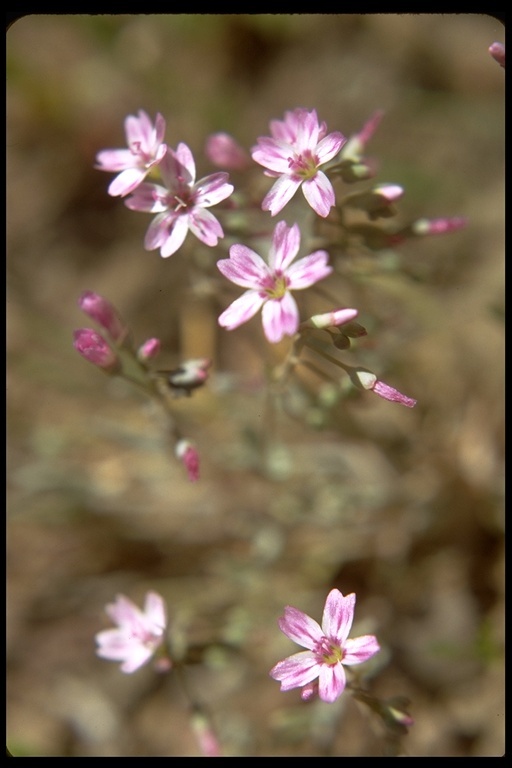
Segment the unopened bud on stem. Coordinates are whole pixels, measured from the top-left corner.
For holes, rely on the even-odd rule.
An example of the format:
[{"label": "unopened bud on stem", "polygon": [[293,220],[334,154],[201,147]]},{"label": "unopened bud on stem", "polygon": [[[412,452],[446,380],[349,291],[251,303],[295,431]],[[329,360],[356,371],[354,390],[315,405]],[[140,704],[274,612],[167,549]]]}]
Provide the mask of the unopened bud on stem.
[{"label": "unopened bud on stem", "polygon": [[86,359],[109,374],[114,374],[120,371],[121,367],[121,363],[117,355],[111,348],[102,336],[93,329],[84,328],[74,331],[74,348]]}]

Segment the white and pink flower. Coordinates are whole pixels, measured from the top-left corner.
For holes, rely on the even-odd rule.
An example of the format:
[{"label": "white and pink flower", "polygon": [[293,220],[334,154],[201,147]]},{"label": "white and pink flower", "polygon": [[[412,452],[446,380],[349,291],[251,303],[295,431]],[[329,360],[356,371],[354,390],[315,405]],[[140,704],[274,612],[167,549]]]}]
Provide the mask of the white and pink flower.
[{"label": "white and pink flower", "polygon": [[228,181],[229,175],[223,172],[215,173],[196,181],[196,168],[192,152],[186,144],[180,143],[175,151],[169,148],[159,167],[160,173],[165,186],[144,182],[137,187],[125,202],[129,209],[157,214],[148,228],[144,243],[147,250],[159,249],[162,257],[167,258],[176,252],[182,245],[189,230],[201,241],[209,246],[215,246],[224,235],[221,225],[215,216],[207,209],[230,196],[234,188]]},{"label": "white and pink flower", "polygon": [[130,115],[125,118],[125,131],[128,149],[108,149],[100,151],[96,157],[97,163],[96,168],[108,172],[120,172],[109,185],[108,192],[111,196],[125,196],[134,190],[145,178],[152,169],[161,162],[167,151],[167,146],[163,141],[166,125],[165,121],[161,114],[157,114],[154,126],[145,111],[139,110],[138,117]]},{"label": "white and pink flower", "polygon": [[[285,608],[284,616],[279,619],[279,627],[286,636],[308,650],[295,654],[277,663],[269,673],[272,678],[280,682],[282,691],[287,691],[298,687],[303,688],[302,698],[307,701],[317,689],[320,699],[328,703],[336,701],[342,694],[346,686],[346,677],[345,666],[358,665],[368,660],[381,649],[375,635],[363,635],[353,639],[348,638],[353,622],[356,597],[354,593],[344,596],[338,589],[333,589],[326,599],[321,626],[313,619],[298,609],[289,606]],[[318,684],[311,685],[318,677]]]},{"label": "white and pink flower", "polygon": [[116,629],[104,630],[96,634],[96,640],[98,647],[96,652],[99,657],[109,660],[122,662],[120,668],[123,673],[133,673],[150,659],[163,642],[167,622],[165,604],[163,599],[158,593],[150,591],[146,594],[143,612],[130,599],[122,595],[118,595],[115,602],[106,606],[106,612],[113,622],[118,625]]},{"label": "white and pink flower", "polygon": [[299,311],[291,291],[307,288],[330,274],[333,270],[328,264],[328,253],[323,250],[318,250],[293,263],[300,246],[300,231],[297,223],[289,228],[283,220],[276,225],[269,253],[268,263],[259,255],[247,246],[238,243],[230,247],[230,259],[220,259],[216,265],[223,275],[235,284],[248,289],[221,314],[218,320],[219,324],[228,330],[232,330],[251,319],[261,308],[264,333],[270,343],[278,343],[285,335],[292,336],[297,332],[299,325]]},{"label": "white and pink flower", "polygon": [[286,112],[283,121],[275,120],[270,122],[271,137],[260,137],[251,151],[254,161],[266,168],[265,175],[278,178],[262,202],[262,209],[270,212],[272,216],[280,212],[291,199],[300,186],[308,203],[319,216],[326,217],[335,202],[334,188],[327,176],[320,168],[336,156],[347,139],[338,131],[327,134],[326,122],[319,123],[316,111],[299,108],[292,111]]}]

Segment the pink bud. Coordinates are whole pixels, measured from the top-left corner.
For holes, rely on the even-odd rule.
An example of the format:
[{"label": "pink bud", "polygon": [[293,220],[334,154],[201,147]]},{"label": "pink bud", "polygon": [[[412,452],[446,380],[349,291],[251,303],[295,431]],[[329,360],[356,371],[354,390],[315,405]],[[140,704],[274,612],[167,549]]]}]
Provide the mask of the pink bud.
[{"label": "pink bud", "polygon": [[91,291],[84,291],[80,297],[78,303],[83,312],[105,329],[115,343],[121,343],[129,337],[129,329],[113,305],[108,300],[97,294]]},{"label": "pink bud", "polygon": [[348,371],[353,383],[360,388],[367,390],[371,390],[381,397],[390,401],[399,403],[407,407],[411,408],[415,406],[417,401],[404,395],[392,387],[377,379],[377,376],[371,372],[361,368],[353,368]]},{"label": "pink bud", "polygon": [[505,68],[505,45],[498,42],[494,42],[488,49],[490,54],[497,63],[503,68]]},{"label": "pink bud", "polygon": [[465,227],[469,221],[464,217],[452,217],[450,218],[442,218],[430,219],[424,218],[416,220],[411,226],[412,233],[419,236],[428,235],[445,234]]},{"label": "pink bud", "polygon": [[208,157],[214,165],[230,170],[243,170],[248,167],[250,160],[249,154],[237,143],[233,137],[226,133],[219,132],[209,136],[206,143],[205,152]]},{"label": "pink bud", "polygon": [[92,329],[82,328],[74,332],[74,347],[85,359],[109,373],[113,374],[120,370],[121,364],[116,354],[101,335]]},{"label": "pink bud", "polygon": [[416,405],[417,401],[404,395],[392,387],[380,381],[376,381],[372,389],[375,393],[388,400],[402,404],[408,407],[413,407]]},{"label": "pink bud", "polygon": [[191,723],[199,744],[203,756],[210,757],[217,757],[221,756],[219,741],[212,727],[206,717],[202,713],[198,712],[192,716]]},{"label": "pink bud", "polygon": [[363,147],[366,145],[375,132],[382,119],[384,112],[383,110],[377,110],[365,124],[361,130],[357,135]]},{"label": "pink bud", "polygon": [[175,452],[177,458],[181,459],[188,473],[188,476],[191,482],[196,482],[199,478],[199,456],[197,450],[192,442],[186,439],[180,439],[176,445]]},{"label": "pink bud", "polygon": [[340,309],[327,313],[315,315],[310,318],[302,324],[302,327],[307,327],[312,328],[323,329],[334,326],[339,326],[352,320],[358,315],[358,310],[346,308],[347,309]]},{"label": "pink bud", "polygon": [[374,186],[373,190],[374,194],[377,194],[381,196],[388,202],[393,202],[399,199],[404,194],[404,190],[401,186],[394,184],[379,184]]},{"label": "pink bud", "polygon": [[307,684],[302,688],[301,693],[301,699],[304,701],[308,701],[312,699],[317,696],[318,692],[318,682],[312,682]]},{"label": "pink bud", "polygon": [[141,345],[137,352],[137,358],[142,362],[155,358],[159,354],[161,346],[161,341],[157,338],[150,338]]}]

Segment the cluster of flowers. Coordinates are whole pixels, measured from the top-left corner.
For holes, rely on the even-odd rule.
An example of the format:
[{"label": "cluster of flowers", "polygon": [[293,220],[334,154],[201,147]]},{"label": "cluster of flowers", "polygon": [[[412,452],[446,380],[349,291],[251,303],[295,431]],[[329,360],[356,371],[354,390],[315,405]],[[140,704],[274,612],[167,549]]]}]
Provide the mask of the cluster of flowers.
[{"label": "cluster of flowers", "polygon": [[[317,695],[324,702],[331,703],[339,699],[347,684],[345,666],[358,665],[368,660],[381,649],[375,635],[364,635],[354,638],[348,638],[353,622],[356,598],[354,593],[345,596],[337,589],[332,589],[328,595],[325,603],[321,626],[311,617],[294,607],[286,606],[283,615],[278,622],[280,628],[286,636],[307,650],[294,654],[277,663],[270,671],[270,676],[281,683],[281,691],[288,691],[300,687],[302,700],[308,700]],[[133,673],[157,654],[156,664],[158,671],[166,671],[172,668],[173,662],[166,646],[167,612],[164,600],[158,593],[148,592],[145,599],[144,610],[140,610],[129,598],[119,594],[115,602],[106,606],[106,612],[118,628],[102,630],[96,635],[97,655],[102,658],[121,663],[121,672]]]},{"label": "cluster of flowers", "polygon": [[[219,315],[218,324],[229,331],[237,328],[261,311],[263,330],[269,343],[278,343],[286,336],[296,339],[295,353],[307,344],[319,354],[344,370],[356,387],[372,391],[386,399],[412,408],[417,402],[378,379],[377,375],[361,367],[347,366],[313,341],[312,331],[325,330],[336,348],[348,348],[350,339],[367,333],[355,320],[358,310],[344,307],[301,320],[294,292],[309,288],[333,273],[328,251],[322,247],[297,260],[301,243],[301,232],[297,223],[290,226],[283,220],[275,225],[266,259],[245,244],[237,243],[229,248],[229,258],[219,258],[216,263],[219,272],[230,281],[246,290]],[[173,149],[164,142],[166,125],[163,115],[157,114],[154,123],[142,109],[137,116],[129,115],[124,122],[128,148],[99,151],[96,168],[117,174],[108,187],[109,195],[123,197],[128,209],[156,214],[145,235],[145,249],[158,250],[165,259],[181,248],[189,231],[205,245],[213,248],[224,235],[223,227],[209,209],[228,199],[235,190],[226,171],[211,174],[196,181],[195,157],[184,142]],[[393,205],[404,191],[396,184],[379,184],[361,193],[353,193],[337,204],[332,180],[338,175],[347,183],[370,178],[375,174],[374,163],[364,156],[365,147],[383,116],[378,111],[357,134],[348,140],[338,131],[328,132],[325,123],[319,121],[316,111],[299,108],[285,113],[283,120],[270,121],[270,137],[260,137],[251,151],[252,158],[274,182],[260,206],[273,217],[279,214],[300,188],[308,205],[322,219],[327,219],[333,209],[340,211],[345,206],[363,209],[371,220],[392,215]],[[75,331],[74,346],[82,356],[108,373],[127,377],[126,355],[137,365],[136,383],[153,395],[162,396],[148,363],[158,355],[161,341],[152,337],[136,350],[130,330],[107,299],[89,290],[80,297],[79,306],[108,335],[108,340],[96,330],[84,327]],[[247,170],[251,161],[248,153],[227,133],[209,135],[205,150],[211,162],[237,172]],[[383,244],[396,243],[408,237],[445,233],[465,226],[462,218],[420,220],[399,232],[386,235],[379,230]],[[205,382],[209,361],[188,361],[180,367],[183,388],[169,375],[167,383],[174,393],[188,393]],[[198,478],[198,456],[194,446],[177,435],[174,452],[184,462],[192,481]],[[160,183],[149,181],[158,172]],[[366,235],[369,244],[376,231]]]},{"label": "cluster of flowers", "polygon": [[[218,172],[196,180],[196,167],[192,152],[185,143],[179,143],[175,151],[164,142],[166,123],[161,114],[157,114],[154,124],[142,109],[137,116],[128,116],[124,122],[128,149],[108,149],[97,153],[97,169],[118,173],[107,189],[110,195],[123,197],[128,209],[156,214],[147,231],[144,242],[146,250],[159,250],[162,257],[170,257],[182,246],[189,231],[207,246],[214,247],[224,235],[222,225],[209,209],[230,197],[234,190],[227,172]],[[338,131],[328,133],[326,123],[319,121],[316,111],[298,108],[285,113],[284,119],[270,121],[270,137],[260,137],[251,151],[252,160],[264,168],[264,174],[275,180],[260,207],[273,217],[282,211],[300,188],[308,204],[319,217],[326,219],[337,204],[332,179],[339,175],[347,184],[375,176],[375,164],[364,156],[366,146],[383,116],[378,111],[359,132],[349,140]],[[269,342],[278,343],[285,336],[294,336],[299,329],[299,312],[292,292],[310,287],[330,274],[329,255],[324,248],[296,261],[301,241],[301,233],[297,223],[289,227],[282,221],[275,226],[267,260],[245,244],[233,244],[229,250],[229,259],[219,259],[216,266],[226,279],[247,290],[220,315],[218,324],[230,331],[250,320],[261,308],[264,333]],[[394,203],[403,195],[403,189],[395,184],[377,184],[369,190],[348,195],[342,202],[343,206],[364,210],[371,220],[392,215]],[[213,164],[235,171],[245,171],[250,163],[249,154],[226,132],[208,136],[206,152]],[[465,226],[465,219],[457,218],[420,219],[401,231],[387,235],[381,232],[382,246],[400,242],[408,237],[447,233]],[[369,242],[379,236],[376,231],[359,230]],[[157,171],[162,183],[148,181]]]}]

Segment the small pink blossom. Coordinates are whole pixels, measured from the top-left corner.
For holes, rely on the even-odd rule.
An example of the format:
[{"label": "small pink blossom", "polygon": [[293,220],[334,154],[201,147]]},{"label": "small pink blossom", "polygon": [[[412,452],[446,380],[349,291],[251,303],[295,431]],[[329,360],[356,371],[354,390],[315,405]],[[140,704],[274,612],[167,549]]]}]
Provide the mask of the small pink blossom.
[{"label": "small pink blossom", "polygon": [[274,120],[270,122],[271,137],[259,137],[257,145],[250,150],[254,161],[266,168],[265,175],[278,178],[263,200],[262,209],[270,212],[272,216],[280,212],[291,199],[300,186],[308,203],[318,215],[325,218],[335,203],[335,195],[331,182],[320,168],[337,155],[347,139],[339,132],[327,133],[326,123],[319,123],[316,111],[300,108],[286,112],[283,121]]},{"label": "small pink blossom", "polygon": [[246,169],[250,162],[250,158],[248,154],[236,141],[229,133],[219,132],[209,136],[206,143],[205,150],[207,157],[218,167],[230,170],[236,170],[241,171]]},{"label": "small pink blossom", "polygon": [[297,305],[290,291],[307,288],[330,274],[333,270],[328,264],[328,255],[326,251],[318,250],[292,264],[299,250],[300,244],[300,231],[297,224],[287,228],[286,222],[281,221],[275,227],[267,264],[256,252],[244,245],[238,243],[230,247],[230,259],[220,259],[216,265],[223,275],[237,285],[249,289],[233,302],[220,316],[218,321],[221,326],[229,330],[234,329],[251,319],[261,307],[263,328],[268,341],[276,344],[286,335],[292,336],[297,332],[299,325],[299,314]]},{"label": "small pink blossom", "polygon": [[73,335],[74,339],[74,347],[81,356],[98,367],[102,368],[107,373],[113,374],[121,370],[121,363],[115,351],[111,348],[103,337],[93,329],[86,328],[82,328],[75,331]]},{"label": "small pink blossom", "polygon": [[117,596],[116,602],[107,605],[105,610],[108,615],[119,627],[102,631],[96,634],[96,642],[98,646],[96,652],[99,657],[109,660],[122,662],[120,668],[123,673],[132,673],[147,662],[153,655],[163,642],[167,622],[165,604],[163,598],[157,593],[150,591],[146,594],[143,612],[130,599],[122,595]]},{"label": "small pink blossom", "polygon": [[165,186],[145,182],[139,185],[125,203],[130,210],[157,213],[147,231],[144,244],[147,250],[160,249],[161,256],[166,258],[172,255],[181,247],[189,230],[200,240],[208,246],[215,246],[224,234],[220,223],[207,209],[228,197],[233,191],[234,187],[228,183],[229,174],[221,172],[209,175],[195,183],[196,171],[195,162],[191,151],[186,144],[180,143],[175,151],[169,148],[160,165],[160,171]]},{"label": "small pink blossom", "polygon": [[128,149],[107,149],[99,152],[96,158],[97,162],[96,169],[112,172],[120,172],[110,184],[108,191],[111,196],[125,196],[134,190],[144,179],[154,166],[158,165],[166,154],[167,146],[163,141],[166,125],[164,118],[160,114],[156,115],[154,127],[147,113],[140,109],[137,117],[130,114],[125,120],[125,130]]},{"label": "small pink blossom", "polygon": [[338,589],[333,589],[327,597],[323,613],[322,627],[313,619],[298,609],[287,606],[278,623],[282,632],[292,640],[308,650],[297,653],[277,663],[269,673],[272,678],[280,682],[282,691],[287,691],[298,687],[303,688],[303,697],[306,701],[316,692],[316,686],[311,685],[318,677],[318,694],[321,700],[331,704],[340,697],[346,687],[346,675],[344,666],[356,665],[365,662],[381,649],[375,635],[364,635],[356,638],[348,639],[353,620],[356,597],[354,593],[344,596]]}]

